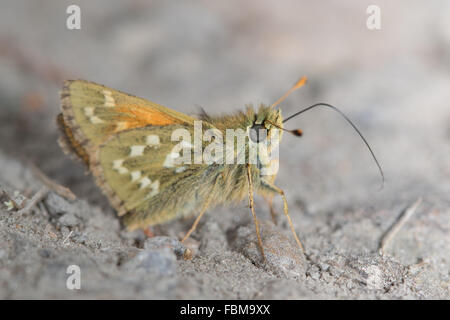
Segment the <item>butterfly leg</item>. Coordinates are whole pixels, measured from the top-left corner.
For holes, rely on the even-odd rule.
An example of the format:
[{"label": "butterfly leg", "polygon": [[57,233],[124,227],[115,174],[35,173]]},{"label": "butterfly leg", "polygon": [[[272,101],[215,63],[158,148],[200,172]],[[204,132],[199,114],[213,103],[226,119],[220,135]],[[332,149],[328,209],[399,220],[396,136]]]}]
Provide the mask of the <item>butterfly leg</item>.
[{"label": "butterfly leg", "polygon": [[264,197],[267,202],[268,203],[271,216],[271,218],[274,224],[277,225],[277,213],[274,208],[273,205],[273,196],[264,196]]},{"label": "butterfly leg", "polygon": [[206,210],[208,206],[209,201],[207,201],[203,207],[200,213],[195,220],[193,224],[187,233],[181,241],[182,242],[183,242],[187,239],[188,239],[190,235],[194,232],[199,222],[206,211]]},{"label": "butterfly leg", "polygon": [[[205,202],[202,208],[200,213],[195,220],[192,226],[185,236],[181,241],[182,242],[189,238],[189,237],[195,230],[199,222],[209,206],[211,199],[211,197],[208,197]],[[216,179],[214,186],[215,187],[217,183],[218,180]]]},{"label": "butterfly leg", "polygon": [[304,248],[295,231],[293,226],[292,221],[288,213],[288,206],[286,198],[283,190],[272,184],[268,182],[263,179],[261,179],[261,186],[262,188],[268,190],[266,191],[271,191],[275,193],[278,193],[282,198],[284,206],[284,213],[288,221],[291,230],[298,245],[303,253],[305,253],[305,252]]},{"label": "butterfly leg", "polygon": [[250,165],[248,163],[247,166],[247,174],[249,186],[249,204],[253,217],[257,235],[258,240],[258,244],[260,248],[261,253],[264,263],[266,260],[264,250],[261,237],[258,223],[254,209],[253,188]]}]

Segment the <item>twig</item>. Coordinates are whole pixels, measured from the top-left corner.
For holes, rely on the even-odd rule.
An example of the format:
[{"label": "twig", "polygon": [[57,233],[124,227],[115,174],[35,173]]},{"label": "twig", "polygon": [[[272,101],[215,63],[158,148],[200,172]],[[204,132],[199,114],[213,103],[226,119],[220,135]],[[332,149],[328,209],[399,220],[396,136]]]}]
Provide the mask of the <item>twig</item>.
[{"label": "twig", "polygon": [[63,242],[64,245],[68,243],[66,243],[67,241],[73,233],[73,231],[70,231],[70,232],[67,236]]},{"label": "twig", "polygon": [[72,201],[76,199],[76,197],[72,192],[71,190],[63,186],[58,184],[45,175],[37,166],[30,162],[30,167],[31,165],[32,170],[35,174],[44,184],[46,186],[51,190],[58,194],[59,195],[67,199]]},{"label": "twig", "polygon": [[28,201],[24,208],[21,209],[16,213],[20,215],[28,213],[35,205],[39,202],[48,194],[49,190],[46,186],[44,186]]},{"label": "twig", "polygon": [[49,215],[50,217],[50,215],[46,207],[43,203],[44,202],[39,202],[38,206],[40,210],[44,213],[44,215],[48,217]]},{"label": "twig", "polygon": [[383,253],[388,244],[404,225],[408,219],[412,218],[411,217],[422,202],[422,198],[419,198],[416,202],[403,211],[399,218],[397,220],[385,234],[382,238],[380,244],[379,249],[380,253]]}]

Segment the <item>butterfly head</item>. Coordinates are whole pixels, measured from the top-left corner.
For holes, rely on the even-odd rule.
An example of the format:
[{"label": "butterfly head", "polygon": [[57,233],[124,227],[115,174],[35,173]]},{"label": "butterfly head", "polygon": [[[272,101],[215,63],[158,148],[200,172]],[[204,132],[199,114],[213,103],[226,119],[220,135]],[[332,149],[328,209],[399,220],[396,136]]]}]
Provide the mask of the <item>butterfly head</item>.
[{"label": "butterfly head", "polygon": [[[249,137],[253,143],[259,143],[264,142],[268,137],[272,137],[276,131],[282,131],[283,129],[283,119],[281,114],[281,110],[277,110],[268,106],[261,104],[257,112],[254,116],[253,120],[249,129]],[[281,139],[281,132],[279,137]]]}]

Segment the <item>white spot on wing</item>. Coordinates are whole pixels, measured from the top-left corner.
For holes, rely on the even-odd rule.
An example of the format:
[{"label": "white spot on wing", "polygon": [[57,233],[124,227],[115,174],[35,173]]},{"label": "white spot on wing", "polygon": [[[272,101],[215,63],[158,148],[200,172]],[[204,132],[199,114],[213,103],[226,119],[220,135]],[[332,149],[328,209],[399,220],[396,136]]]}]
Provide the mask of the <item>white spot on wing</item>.
[{"label": "white spot on wing", "polygon": [[140,188],[142,189],[146,187],[151,184],[151,180],[147,177],[143,177],[145,178],[140,179]]},{"label": "white spot on wing", "polygon": [[102,120],[98,117],[94,115],[94,107],[86,107],[84,108],[84,112],[86,116],[87,117],[88,117],[91,122],[95,124],[103,123],[103,120]]},{"label": "white spot on wing", "polygon": [[148,197],[152,197],[159,193],[159,181],[158,180],[154,181],[151,185],[152,190],[149,194]]},{"label": "white spot on wing", "polygon": [[103,120],[102,120],[96,116],[94,116],[90,118],[91,122],[95,124],[98,124],[103,123]]},{"label": "white spot on wing", "polygon": [[146,141],[147,145],[152,146],[158,146],[160,145],[160,141],[159,136],[155,135],[149,135],[146,137]]},{"label": "white spot on wing", "polygon": [[131,174],[131,181],[133,182],[137,180],[141,177],[141,171],[132,171]]},{"label": "white spot on wing", "polygon": [[174,159],[179,158],[181,154],[172,152],[167,155],[165,160],[163,164],[164,167],[167,168],[171,168],[175,166]]},{"label": "white spot on wing", "polygon": [[186,169],[186,167],[184,166],[180,167],[178,167],[175,169],[175,173],[180,173],[185,171]]},{"label": "white spot on wing", "polygon": [[131,149],[130,154],[129,156],[132,157],[138,156],[142,156],[145,148],[147,146],[141,145],[130,146]]},{"label": "white spot on wing", "polygon": [[157,180],[153,182],[147,177],[143,177],[145,178],[140,179],[140,189],[146,188],[146,187],[150,186],[151,190],[151,192],[147,195],[147,199],[148,197],[152,197],[155,195],[159,193],[159,181]]},{"label": "white spot on wing", "polygon": [[113,160],[113,169],[117,170],[120,174],[124,174],[129,172],[129,170],[127,168],[123,166],[124,159]]},{"label": "white spot on wing", "polygon": [[107,107],[114,107],[115,105],[115,101],[112,95],[111,91],[107,90],[103,90],[104,98],[104,106]]}]

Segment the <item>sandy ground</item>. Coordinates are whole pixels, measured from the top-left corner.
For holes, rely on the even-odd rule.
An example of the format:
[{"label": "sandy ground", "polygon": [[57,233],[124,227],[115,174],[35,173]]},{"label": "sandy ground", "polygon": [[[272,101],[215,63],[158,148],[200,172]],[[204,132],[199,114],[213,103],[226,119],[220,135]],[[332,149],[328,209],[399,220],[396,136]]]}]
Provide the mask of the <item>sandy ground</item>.
[{"label": "sandy ground", "polygon": [[[418,1],[378,1],[382,15],[382,30],[366,29],[368,1],[328,1],[315,4],[304,1],[185,1],[176,4],[165,1],[78,1],[82,11],[82,30],[65,29],[67,1],[10,1],[1,1],[0,26],[0,298],[22,298],[285,299],[449,299],[450,261],[450,7],[447,1],[422,2]],[[271,223],[269,210],[262,198],[256,198],[256,209],[262,228],[268,261],[261,265],[250,212],[245,201],[233,207],[210,210],[186,246],[176,241],[191,227],[192,219],[171,222],[155,229],[158,237],[147,239],[141,231],[127,232],[84,168],[63,154],[56,142],[59,134],[54,119],[59,110],[59,91],[64,79],[82,78],[104,84],[193,115],[202,107],[212,114],[235,112],[248,103],[272,103],[303,74],[311,79],[305,88],[291,96],[281,107],[285,116],[318,101],[332,103],[345,112],[362,130],[380,160],[386,175],[386,186],[379,192],[380,178],[367,150],[354,132],[335,112],[318,109],[287,123],[289,128],[301,127],[305,135],[300,139],[286,135],[282,143],[277,184],[286,192],[294,225],[306,248],[306,257],[299,253],[282,213],[276,226]],[[50,190],[30,211],[20,212],[43,187],[42,179],[36,175],[33,165],[77,196],[71,201]],[[381,253],[378,249],[382,238],[417,199],[423,201]],[[81,267],[81,290],[69,290],[66,285],[68,265]],[[185,261],[186,247],[193,252],[193,257]],[[281,213],[282,203],[278,198],[274,204]]]}]

